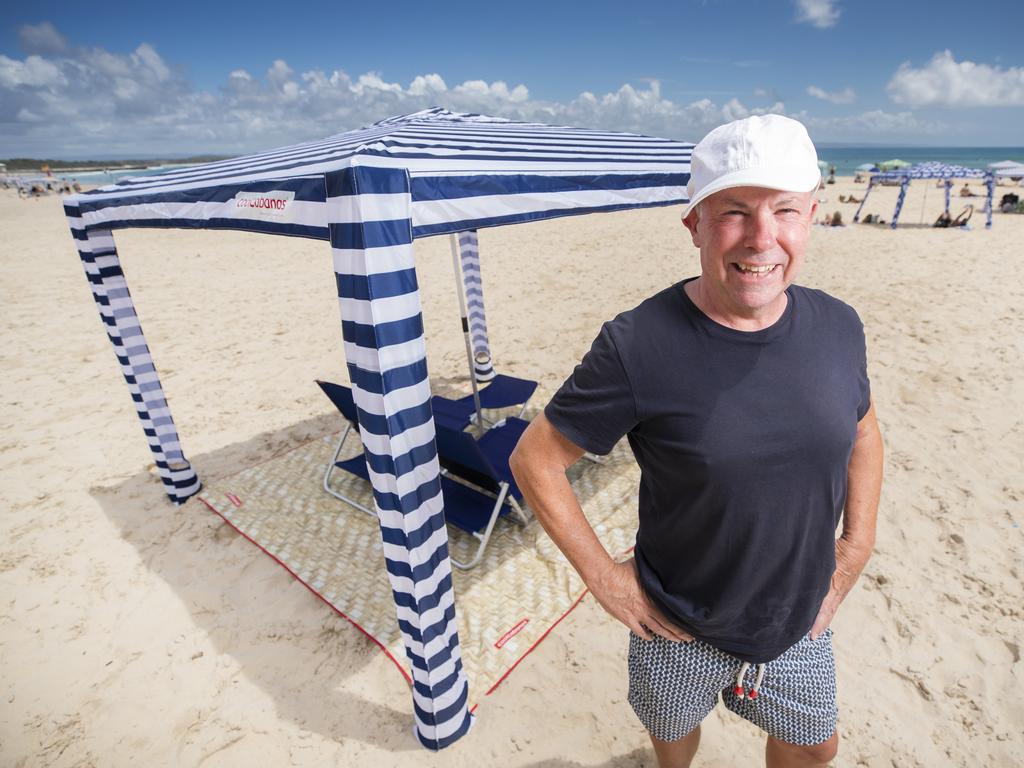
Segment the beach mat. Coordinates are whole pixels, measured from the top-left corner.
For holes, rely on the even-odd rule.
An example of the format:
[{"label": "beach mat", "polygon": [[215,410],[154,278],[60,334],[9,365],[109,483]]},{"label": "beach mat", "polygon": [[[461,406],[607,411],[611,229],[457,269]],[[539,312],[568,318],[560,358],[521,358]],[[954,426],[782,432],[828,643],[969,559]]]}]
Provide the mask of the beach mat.
[{"label": "beach mat", "polygon": [[[341,502],[322,489],[323,474],[341,433],[317,438],[282,455],[207,485],[196,498],[266,553],[382,648],[409,681],[392,595],[385,569],[377,520]],[[586,591],[581,579],[530,514],[531,522],[524,527],[510,518],[500,518],[481,562],[468,572],[452,568],[463,662],[469,679],[471,704],[492,692],[511,670],[579,603]],[[583,459],[570,469],[569,477],[588,518],[609,553],[625,555],[635,543],[638,469],[624,440],[600,464]],[[370,484],[342,472],[334,472],[331,486],[372,509]],[[459,560],[468,561],[478,542],[469,535],[449,525],[450,550]],[[350,436],[342,459],[361,452],[358,436]]]}]

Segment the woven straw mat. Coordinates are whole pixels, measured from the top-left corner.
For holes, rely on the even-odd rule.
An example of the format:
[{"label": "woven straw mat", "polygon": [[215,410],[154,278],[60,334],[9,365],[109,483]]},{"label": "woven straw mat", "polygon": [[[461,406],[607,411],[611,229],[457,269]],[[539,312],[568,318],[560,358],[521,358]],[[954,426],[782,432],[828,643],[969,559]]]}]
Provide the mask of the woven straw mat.
[{"label": "woven straw mat", "polygon": [[[322,478],[341,433],[327,435],[205,487],[198,498],[288,568],[296,577],[377,641],[396,660],[405,658],[390,587],[384,566],[379,527],[375,519],[324,492]],[[462,657],[470,683],[471,702],[485,696],[549,630],[577,604],[586,587],[526,507],[530,522],[524,527],[512,516],[499,518],[482,561],[468,572],[452,568]],[[638,470],[624,440],[600,463],[581,459],[568,474],[585,513],[605,547],[615,556],[624,555],[635,543]],[[338,470],[331,478],[332,487],[372,509],[372,490],[366,482]],[[450,552],[461,561],[470,560],[477,546],[476,538],[448,525]],[[356,431],[349,435],[342,460],[362,451]]]}]

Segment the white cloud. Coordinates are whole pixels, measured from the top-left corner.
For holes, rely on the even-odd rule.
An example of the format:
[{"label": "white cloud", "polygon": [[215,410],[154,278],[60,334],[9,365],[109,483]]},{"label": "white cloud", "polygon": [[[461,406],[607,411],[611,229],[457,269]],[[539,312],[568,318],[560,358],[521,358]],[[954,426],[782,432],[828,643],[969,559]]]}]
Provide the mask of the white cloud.
[{"label": "white cloud", "polygon": [[276,59],[268,70],[266,76],[271,85],[278,89],[282,89],[294,73],[294,72],[283,59]]},{"label": "white cloud", "polygon": [[26,24],[21,27],[18,34],[21,49],[30,54],[61,54],[67,49],[67,42],[63,35],[47,20],[37,25]]},{"label": "white cloud", "polygon": [[149,70],[159,83],[167,80],[171,77],[171,72],[153,47],[146,43],[141,43],[132,56],[133,63],[139,67],[143,67]]},{"label": "white cloud", "polygon": [[24,87],[45,89],[57,87],[67,83],[57,65],[37,55],[30,55],[23,61],[17,61],[0,54],[0,88],[11,89]]},{"label": "white cloud", "polygon": [[[0,145],[11,156],[109,156],[113,154],[155,156],[196,153],[242,154],[324,137],[390,117],[435,106],[520,120],[620,130],[694,141],[721,123],[755,114],[786,113],[785,105],[772,90],[763,89],[757,95],[771,106],[751,107],[730,94],[712,101],[711,92],[692,102],[667,98],[657,80],[625,85],[606,93],[583,92],[568,101],[536,99],[525,85],[475,79],[449,85],[439,73],[421,73],[406,84],[389,81],[378,71],[360,74],[312,69],[298,73],[282,59],[273,60],[261,76],[241,68],[231,71],[217,89],[197,90],[186,80],[184,68],[165,61],[154,47],[144,43],[128,54],[114,53],[98,48],[66,48],[62,54],[31,54],[21,61],[0,55],[0,113],[11,117],[0,121]],[[931,132],[931,126],[906,113],[873,113],[821,121],[803,113],[814,138],[908,138]]]},{"label": "white cloud", "polygon": [[826,28],[834,26],[839,19],[840,11],[835,6],[834,0],[796,0],[797,12],[797,21],[808,23],[819,28]]},{"label": "white cloud", "polygon": [[446,83],[440,75],[434,74],[416,76],[410,85],[408,91],[411,96],[422,96],[434,93],[443,93],[448,90]]},{"label": "white cloud", "polygon": [[852,89],[848,87],[841,91],[829,92],[814,85],[810,85],[807,89],[808,94],[817,98],[823,100],[836,104],[849,104],[854,102],[856,97],[855,93]]},{"label": "white cloud", "polygon": [[989,106],[1024,106],[1024,67],[1001,68],[969,61],[957,62],[948,49],[935,54],[929,63],[921,68],[914,68],[907,62],[902,63],[886,87],[894,102],[915,107],[927,106],[966,107]]},{"label": "white cloud", "polygon": [[832,141],[878,141],[884,139],[916,140],[923,136],[948,136],[952,128],[944,123],[923,119],[909,111],[893,113],[882,110],[870,110],[855,115],[825,118],[815,117],[803,112],[790,116],[803,121],[814,138],[826,137]]},{"label": "white cloud", "polygon": [[17,114],[17,120],[24,122],[40,122],[44,119],[27,109],[23,108]]}]

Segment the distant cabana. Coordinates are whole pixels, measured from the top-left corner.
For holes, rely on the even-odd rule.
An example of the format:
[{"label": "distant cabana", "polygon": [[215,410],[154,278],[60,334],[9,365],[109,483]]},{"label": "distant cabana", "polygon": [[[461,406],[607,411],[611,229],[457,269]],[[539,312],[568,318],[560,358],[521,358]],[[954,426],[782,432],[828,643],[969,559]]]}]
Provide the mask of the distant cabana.
[{"label": "distant cabana", "polygon": [[[472,723],[459,642],[413,242],[420,237],[473,233],[452,246],[468,260],[476,260],[476,229],[573,215],[685,203],[693,144],[639,135],[519,122],[434,108],[327,138],[254,155],[129,179],[65,199],[65,212],[106,331],[112,343],[168,497],[178,505],[200,490],[200,480],[185,454],[127,286],[112,231],[132,227],[229,229],[308,238],[328,242],[339,303],[344,350],[383,543],[384,561],[412,674],[416,736],[428,749],[444,748],[466,734]],[[519,254],[523,269],[547,269],[528,254]]]},{"label": "distant cabana", "polygon": [[987,164],[989,165],[987,166],[994,171],[1009,169],[1015,169],[1021,167],[1022,165],[1021,161],[1007,160]]},{"label": "distant cabana", "polygon": [[983,179],[987,189],[985,209],[986,217],[986,228],[991,228],[993,200],[995,181],[994,175],[990,172],[936,162],[927,162],[910,167],[871,175],[863,200],[853,218],[853,222],[858,222],[863,208],[874,185],[881,183],[899,183],[900,189],[890,226],[895,230],[904,203],[907,190],[911,181],[921,179],[937,179],[944,180],[945,202],[945,211],[948,215],[950,208],[950,193],[953,179]]},{"label": "distant cabana", "polygon": [[1024,178],[1024,164],[1012,164],[998,168],[994,172],[995,176],[1002,178],[1009,178],[1017,180]]}]

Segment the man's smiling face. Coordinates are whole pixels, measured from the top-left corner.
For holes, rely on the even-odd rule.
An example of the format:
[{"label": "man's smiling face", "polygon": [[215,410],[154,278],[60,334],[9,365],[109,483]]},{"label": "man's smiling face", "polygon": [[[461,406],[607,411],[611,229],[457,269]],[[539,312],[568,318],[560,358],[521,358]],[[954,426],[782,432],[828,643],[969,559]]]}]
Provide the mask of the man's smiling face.
[{"label": "man's smiling face", "polygon": [[737,187],[723,190],[707,197],[683,219],[700,251],[702,287],[717,312],[726,317],[751,319],[780,312],[785,305],[784,291],[795,279],[804,261],[813,216],[817,206],[812,192],[800,193],[786,192],[757,187]]}]

